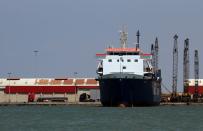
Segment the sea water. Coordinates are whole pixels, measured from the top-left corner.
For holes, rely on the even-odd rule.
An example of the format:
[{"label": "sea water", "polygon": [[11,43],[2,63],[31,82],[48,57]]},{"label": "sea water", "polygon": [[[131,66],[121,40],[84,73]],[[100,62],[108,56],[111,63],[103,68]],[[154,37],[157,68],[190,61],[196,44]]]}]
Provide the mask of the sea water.
[{"label": "sea water", "polygon": [[148,130],[153,131],[203,131],[203,106],[167,106],[145,107],[120,108],[118,107],[104,107],[70,106],[39,106],[0,106],[0,131],[52,131],[50,130],[59,131],[144,131]]}]

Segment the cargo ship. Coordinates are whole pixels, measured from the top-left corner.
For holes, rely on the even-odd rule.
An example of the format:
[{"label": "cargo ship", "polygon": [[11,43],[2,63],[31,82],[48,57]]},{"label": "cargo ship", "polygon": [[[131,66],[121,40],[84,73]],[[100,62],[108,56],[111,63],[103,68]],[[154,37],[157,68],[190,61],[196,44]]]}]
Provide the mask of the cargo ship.
[{"label": "cargo ship", "polygon": [[152,65],[152,60],[153,54],[147,54],[143,53],[139,47],[139,33],[137,36],[137,42],[136,47],[131,48],[127,47],[127,32],[123,30],[119,33],[121,33],[120,42],[121,40],[121,47],[119,48],[110,47],[106,49],[105,53],[96,54],[97,57],[99,57],[99,63],[97,69],[98,78],[100,89],[100,99],[103,106],[155,106],[160,104],[161,88],[161,70],[155,69]]}]

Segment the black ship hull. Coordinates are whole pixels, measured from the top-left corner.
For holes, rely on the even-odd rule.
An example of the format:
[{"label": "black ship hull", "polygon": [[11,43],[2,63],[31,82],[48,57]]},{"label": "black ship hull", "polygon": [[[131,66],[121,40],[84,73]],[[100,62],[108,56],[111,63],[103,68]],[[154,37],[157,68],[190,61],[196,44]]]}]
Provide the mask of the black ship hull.
[{"label": "black ship hull", "polygon": [[97,80],[99,80],[100,88],[100,96],[101,102],[103,106],[118,106],[122,105],[127,106],[156,106],[160,104],[161,88],[161,81],[153,78],[149,79],[141,78],[119,78],[111,77],[113,78],[108,77],[102,78],[102,77]]}]

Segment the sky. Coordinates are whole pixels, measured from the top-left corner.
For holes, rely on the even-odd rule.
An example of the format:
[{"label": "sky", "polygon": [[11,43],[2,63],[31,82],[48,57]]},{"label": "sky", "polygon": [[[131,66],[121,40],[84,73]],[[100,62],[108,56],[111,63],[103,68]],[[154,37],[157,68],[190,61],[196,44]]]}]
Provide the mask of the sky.
[{"label": "sky", "polygon": [[[150,52],[150,46],[154,41],[157,36],[159,40],[159,66],[162,70],[163,83],[170,91],[172,84],[172,62],[173,36],[177,33],[179,37],[178,40],[179,53],[178,84],[178,91],[182,91],[183,71],[183,53],[184,39],[190,38],[190,78],[194,78],[193,59],[195,49],[199,49],[200,69],[200,78],[203,78],[203,73],[201,68],[203,64],[202,58],[203,54],[201,50],[203,47],[202,41],[203,35],[203,1],[199,0],[122,0],[37,0],[0,0],[0,77],[7,77],[10,71],[12,77],[55,77],[96,77],[97,58],[95,56],[96,53],[103,53],[105,48],[111,44],[115,47],[119,47],[119,32],[124,24],[127,26],[128,34],[128,46],[131,47],[135,46],[137,29],[141,32],[140,43],[141,48],[147,53]],[[34,50],[40,51],[35,55]],[[73,74],[77,71],[77,76]]]}]

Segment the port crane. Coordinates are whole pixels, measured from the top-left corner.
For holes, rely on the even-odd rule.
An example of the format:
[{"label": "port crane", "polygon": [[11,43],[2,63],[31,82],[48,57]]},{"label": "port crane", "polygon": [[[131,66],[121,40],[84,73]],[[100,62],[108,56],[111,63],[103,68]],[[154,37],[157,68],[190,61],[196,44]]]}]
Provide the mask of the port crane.
[{"label": "port crane", "polygon": [[185,83],[189,78],[189,74],[190,70],[188,69],[190,69],[189,58],[189,39],[187,39],[189,38],[185,39],[184,43],[184,47],[183,62],[183,80],[184,92],[186,92],[185,89]]},{"label": "port crane", "polygon": [[158,60],[159,52],[158,39],[156,36],[154,49],[155,51],[155,66],[156,74],[157,74],[159,66],[158,68],[158,65],[159,61]]},{"label": "port crane", "polygon": [[174,35],[173,39],[174,38],[173,56],[173,68],[172,81],[173,79],[172,86],[172,98],[175,98],[177,95],[177,85],[178,71],[178,43],[177,45],[178,41],[177,43],[178,35],[176,35],[178,34]]},{"label": "port crane", "polygon": [[154,50],[155,52],[154,48],[154,44],[152,42],[151,46],[151,50],[152,58],[152,66],[155,67],[155,63]]},{"label": "port crane", "polygon": [[152,66],[154,67],[155,75],[156,77],[159,69],[157,68],[159,68],[158,65],[158,60],[159,50],[158,39],[156,36],[155,43],[154,45],[152,42],[151,47],[152,61]]},{"label": "port crane", "polygon": [[198,96],[198,86],[199,82],[198,84],[199,74],[199,61],[198,50],[195,50],[194,53],[194,71],[195,85],[195,91],[194,95],[195,93],[195,98],[199,97]]}]

